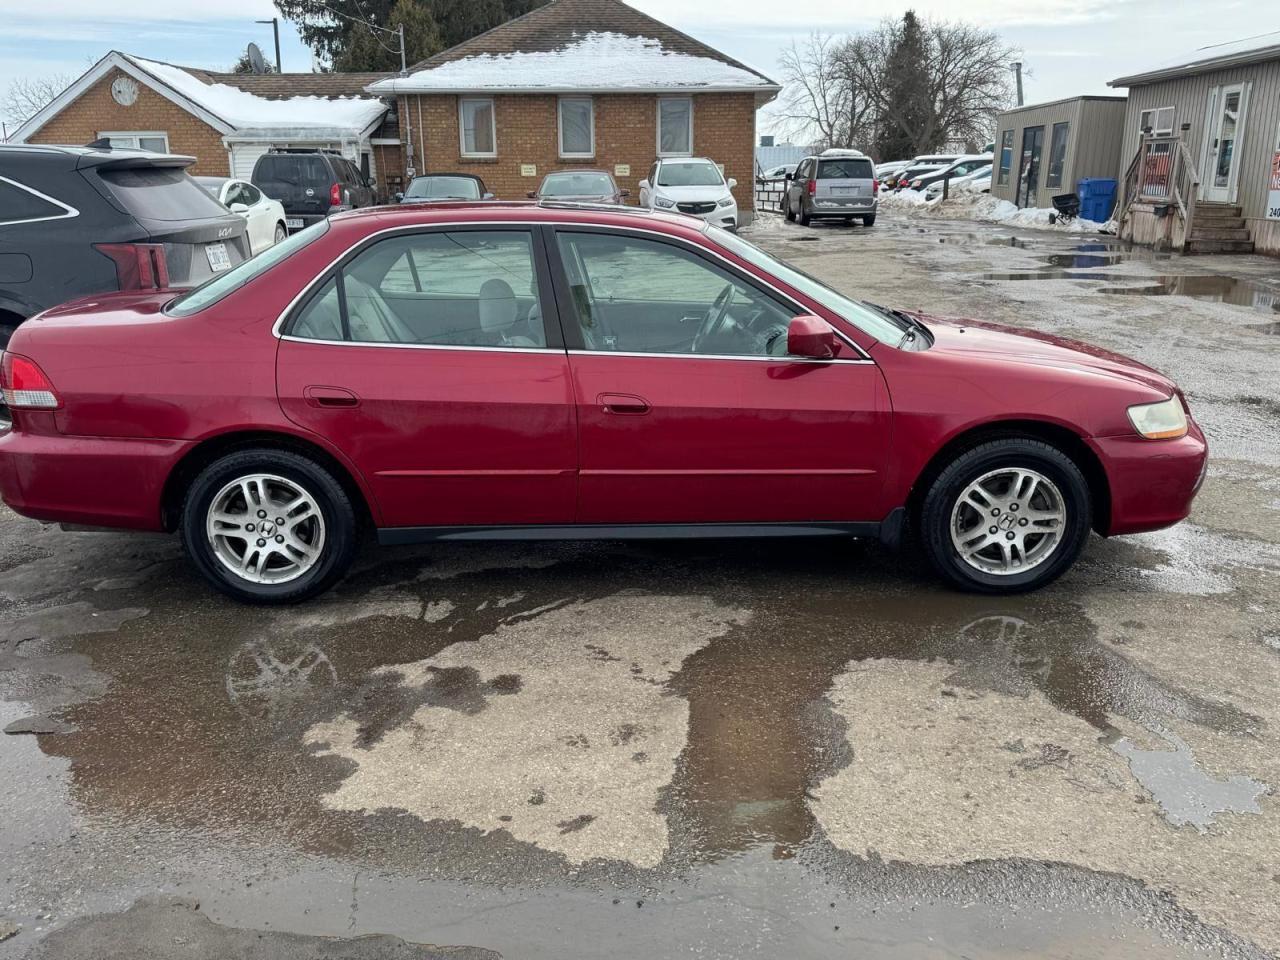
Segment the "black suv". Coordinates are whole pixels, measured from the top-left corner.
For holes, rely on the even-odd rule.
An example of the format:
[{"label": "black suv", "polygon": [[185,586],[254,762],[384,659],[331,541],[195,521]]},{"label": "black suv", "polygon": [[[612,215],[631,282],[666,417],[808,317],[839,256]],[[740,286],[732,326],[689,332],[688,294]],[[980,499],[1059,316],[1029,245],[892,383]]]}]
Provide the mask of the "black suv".
[{"label": "black suv", "polygon": [[81,147],[0,145],[0,347],[21,321],[45,309],[78,297],[112,291],[194,286],[249,257],[246,222],[210,197],[185,171],[195,158],[97,146]]},{"label": "black suv", "polygon": [[251,181],[268,196],[281,202],[285,211],[287,229],[295,231],[323,219],[330,214],[346,210],[371,206],[377,202],[373,177],[366,178],[353,163],[336,152],[311,150],[273,150],[257,159]]}]

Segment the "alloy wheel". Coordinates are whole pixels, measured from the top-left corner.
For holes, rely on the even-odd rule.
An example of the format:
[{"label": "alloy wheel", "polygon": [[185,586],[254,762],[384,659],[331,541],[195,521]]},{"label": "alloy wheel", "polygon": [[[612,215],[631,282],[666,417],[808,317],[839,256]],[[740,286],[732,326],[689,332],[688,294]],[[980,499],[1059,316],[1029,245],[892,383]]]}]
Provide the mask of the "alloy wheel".
[{"label": "alloy wheel", "polygon": [[313,567],[322,556],[325,543],[325,523],[315,498],[295,481],[273,474],[250,474],[236,479],[225,485],[212,499],[206,517],[206,532],[215,557],[230,572],[241,579],[260,584],[278,584],[295,580]]},{"label": "alloy wheel", "polygon": [[1045,474],[1025,468],[1000,468],[984,474],[969,484],[956,500],[951,513],[951,540],[963,563],[986,574],[1005,576],[1023,573],[1041,564],[1054,554],[1062,540],[1067,520],[1065,501],[1057,486]]}]

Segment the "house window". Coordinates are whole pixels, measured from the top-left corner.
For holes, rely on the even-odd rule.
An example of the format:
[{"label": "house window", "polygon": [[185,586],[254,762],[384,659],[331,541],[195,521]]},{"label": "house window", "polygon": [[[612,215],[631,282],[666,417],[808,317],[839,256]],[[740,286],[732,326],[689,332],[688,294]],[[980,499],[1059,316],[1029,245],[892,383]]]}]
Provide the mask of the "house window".
[{"label": "house window", "polygon": [[1053,125],[1048,171],[1046,182],[1046,187],[1058,187],[1062,185],[1069,128],[1069,124],[1064,122]]},{"label": "house window", "polygon": [[593,101],[589,98],[560,98],[559,103],[559,152],[561,157],[584,158],[594,157],[594,128]]},{"label": "house window", "polygon": [[1011,168],[1014,134],[1014,130],[1004,130],[1001,135],[1001,145],[998,176],[997,183],[1002,185],[1008,183]]},{"label": "house window", "polygon": [[1139,131],[1143,132],[1150,126],[1152,136],[1159,137],[1167,137],[1173,135],[1174,113],[1174,106],[1140,111]]},{"label": "house window", "polygon": [[107,139],[113,148],[122,148],[137,149],[159,153],[169,153],[167,133],[152,131],[150,132],[99,132],[98,137]]},{"label": "house window", "polygon": [[692,99],[687,98],[659,98],[658,103],[658,156],[688,156],[692,155],[693,111]]},{"label": "house window", "polygon": [[496,136],[494,100],[487,99],[463,99],[459,101],[461,154],[467,157],[496,157]]}]

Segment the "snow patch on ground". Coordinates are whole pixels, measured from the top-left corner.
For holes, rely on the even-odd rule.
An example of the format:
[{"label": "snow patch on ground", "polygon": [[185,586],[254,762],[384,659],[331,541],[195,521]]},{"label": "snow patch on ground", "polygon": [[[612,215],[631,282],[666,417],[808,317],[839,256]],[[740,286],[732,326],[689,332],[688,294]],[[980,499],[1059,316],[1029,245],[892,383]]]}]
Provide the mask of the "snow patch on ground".
[{"label": "snow patch on ground", "polygon": [[947,219],[966,219],[1005,225],[1048,229],[1072,233],[1097,233],[1102,231],[1104,224],[1081,218],[1064,223],[1051,224],[1049,218],[1055,211],[1045,208],[1020,208],[1008,201],[986,194],[965,194],[929,200],[923,191],[904,190],[894,193],[882,193],[878,202],[882,208],[905,216]]}]

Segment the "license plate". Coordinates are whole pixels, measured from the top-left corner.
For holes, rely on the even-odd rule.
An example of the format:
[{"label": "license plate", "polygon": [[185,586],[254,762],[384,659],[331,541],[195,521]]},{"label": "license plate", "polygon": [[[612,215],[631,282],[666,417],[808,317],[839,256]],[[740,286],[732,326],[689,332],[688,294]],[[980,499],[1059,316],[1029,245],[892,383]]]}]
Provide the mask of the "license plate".
[{"label": "license plate", "polygon": [[835,195],[840,196],[856,196],[859,191],[857,187],[833,187],[831,192]]},{"label": "license plate", "polygon": [[303,221],[299,218],[286,218],[286,227],[289,229],[302,229],[303,225]]},{"label": "license plate", "polygon": [[211,270],[215,273],[224,271],[230,269],[231,263],[224,243],[214,243],[206,246],[205,251]]}]

